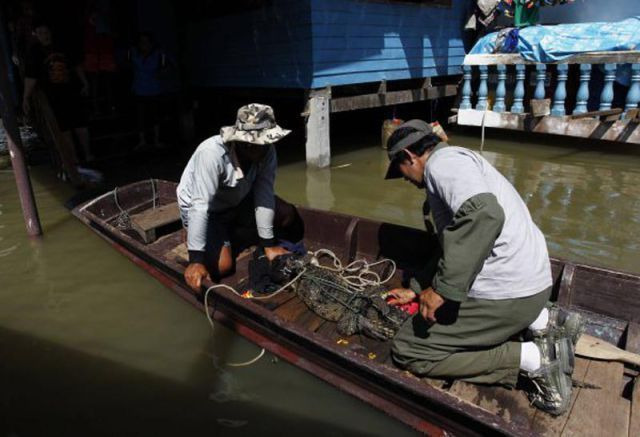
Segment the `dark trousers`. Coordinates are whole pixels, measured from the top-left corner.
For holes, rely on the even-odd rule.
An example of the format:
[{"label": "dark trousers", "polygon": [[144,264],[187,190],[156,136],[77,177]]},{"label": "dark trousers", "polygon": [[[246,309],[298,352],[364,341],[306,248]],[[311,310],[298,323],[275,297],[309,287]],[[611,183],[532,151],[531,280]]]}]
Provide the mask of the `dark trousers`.
[{"label": "dark trousers", "polygon": [[447,301],[436,313],[437,323],[430,326],[419,313],[403,325],[394,339],[392,348],[393,358],[398,365],[420,376],[458,379],[476,383],[515,386],[519,372],[521,343],[511,339],[529,326],[537,317],[548,301],[551,293],[551,287],[530,297],[500,300],[477,299],[471,298],[461,303]]}]

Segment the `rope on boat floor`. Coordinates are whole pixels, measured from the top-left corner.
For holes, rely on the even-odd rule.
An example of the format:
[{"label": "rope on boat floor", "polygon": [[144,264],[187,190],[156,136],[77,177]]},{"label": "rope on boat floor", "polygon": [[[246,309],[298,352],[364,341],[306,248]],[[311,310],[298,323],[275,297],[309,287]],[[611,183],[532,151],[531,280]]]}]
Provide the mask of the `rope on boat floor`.
[{"label": "rope on boat floor", "polygon": [[[369,263],[362,259],[356,260],[344,266],[335,253],[328,249],[320,249],[314,252],[309,252],[312,257],[311,264],[317,267],[338,273],[348,286],[351,286],[353,292],[360,292],[369,286],[380,286],[388,282],[394,275],[396,271],[396,265],[394,261],[386,258],[372,263]],[[294,284],[306,271],[304,268],[296,277],[275,291],[265,296],[256,296],[244,294],[238,291],[234,288],[225,284],[216,284],[209,287],[205,292],[204,298],[205,314],[213,331],[215,328],[214,320],[209,309],[208,299],[210,291],[221,288],[228,290],[240,297],[258,300],[264,300],[272,298]],[[379,274],[369,269],[372,267],[384,263],[389,263],[392,268],[385,279],[381,279]],[[266,352],[263,347],[259,354],[255,357],[247,361],[238,363],[226,363],[226,365],[233,367],[245,367],[253,364],[262,358]],[[322,256],[327,256],[331,258],[333,263],[333,267],[322,265],[319,260]],[[370,279],[365,277],[369,275]]]},{"label": "rope on boat floor", "polygon": [[[119,203],[117,193],[118,187],[116,186],[112,192],[114,200],[116,207],[120,210],[120,214],[116,218],[114,223],[116,228],[122,230],[126,230],[131,229],[131,219],[130,215],[127,211],[123,209]],[[156,190],[155,183],[152,177],[149,181],[151,185],[152,195],[152,209],[156,209]]]}]

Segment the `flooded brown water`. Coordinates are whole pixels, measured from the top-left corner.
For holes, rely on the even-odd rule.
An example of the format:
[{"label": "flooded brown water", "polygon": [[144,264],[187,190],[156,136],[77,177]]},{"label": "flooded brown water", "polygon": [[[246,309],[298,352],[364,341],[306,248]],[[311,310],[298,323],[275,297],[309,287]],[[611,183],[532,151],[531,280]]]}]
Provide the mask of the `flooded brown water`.
[{"label": "flooded brown water", "polygon": [[[34,170],[34,186],[46,236],[39,242],[27,241],[11,172],[0,170],[0,435],[248,435],[305,434],[314,435],[414,435],[412,431],[389,417],[286,363],[276,361],[268,354],[252,367],[228,368],[223,362],[245,360],[257,354],[259,348],[219,326],[212,332],[204,316],[140,270],[72,217],[62,205],[73,190],[55,180],[46,165]],[[640,273],[637,236],[640,230],[640,154],[493,140],[488,140],[483,154],[515,184],[546,236],[552,254],[580,261]],[[384,151],[375,145],[343,152],[334,151],[333,170],[307,171],[303,162],[281,165],[277,181],[277,193],[296,203],[420,228],[423,193],[402,181],[382,181],[386,163]],[[451,142],[475,148],[479,142],[476,136],[456,136]]]},{"label": "flooded brown water", "polygon": [[[604,143],[590,148],[575,142],[570,146],[563,145],[563,139],[548,137],[541,143],[518,142],[502,139],[487,139],[482,153],[516,188],[526,202],[534,220],[544,233],[552,256],[631,272],[640,273],[640,195],[640,148],[627,147],[621,148]],[[331,170],[305,170],[304,163],[296,163],[282,168],[278,176],[277,187],[279,193],[296,203],[420,228],[422,224],[421,205],[425,198],[424,192],[401,180],[383,181],[383,176],[386,169],[386,153],[381,147],[368,147],[334,155]],[[480,141],[477,136],[453,134],[450,143],[478,150]]]}]

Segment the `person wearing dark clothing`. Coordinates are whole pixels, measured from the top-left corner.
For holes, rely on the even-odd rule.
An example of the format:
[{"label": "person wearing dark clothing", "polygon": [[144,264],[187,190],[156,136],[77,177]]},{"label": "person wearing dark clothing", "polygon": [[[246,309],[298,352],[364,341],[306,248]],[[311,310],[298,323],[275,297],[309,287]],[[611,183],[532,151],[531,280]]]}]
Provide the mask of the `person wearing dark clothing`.
[{"label": "person wearing dark clothing", "polygon": [[[159,49],[149,33],[141,33],[136,47],[130,50],[129,56],[133,72],[132,90],[136,100],[138,119],[139,144],[136,148],[142,148],[148,145],[155,147],[162,147],[159,140],[160,132],[160,122],[166,101],[167,89],[161,75],[170,68],[166,54]],[[153,132],[151,141],[146,140],[149,131]]]},{"label": "person wearing dark clothing", "polygon": [[[60,130],[65,137],[69,144],[73,144],[72,129],[83,149],[85,160],[89,161],[93,159],[89,144],[88,122],[86,114],[84,97],[88,94],[89,85],[79,60],[75,59],[70,53],[54,43],[50,28],[43,24],[35,27],[35,34],[38,42],[32,46],[27,59],[25,71],[25,86],[23,100],[23,109],[25,114],[29,114],[31,110],[31,101],[36,85],[43,91],[54,114]],[[77,154],[74,150],[74,154],[77,162]]]}]

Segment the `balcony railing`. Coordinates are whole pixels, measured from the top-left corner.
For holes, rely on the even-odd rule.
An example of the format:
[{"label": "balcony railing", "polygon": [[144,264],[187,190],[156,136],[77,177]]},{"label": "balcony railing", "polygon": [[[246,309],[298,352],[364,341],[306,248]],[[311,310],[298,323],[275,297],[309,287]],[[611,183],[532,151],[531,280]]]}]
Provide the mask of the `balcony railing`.
[{"label": "balcony railing", "polygon": [[[614,84],[618,64],[631,64],[630,85],[626,93],[622,110],[623,119],[629,114],[635,117],[640,99],[640,51],[628,51],[626,52],[597,52],[574,56],[555,65],[529,62],[517,54],[467,55],[463,67],[463,84],[461,92],[460,110],[492,111],[498,113],[524,114],[530,110],[529,102],[525,102],[525,94],[527,70],[531,73],[530,81],[535,83],[531,97],[536,100],[551,98],[550,115],[554,117],[584,114],[588,113],[588,102],[592,102],[597,97],[597,111],[611,111],[614,98]],[[579,64],[579,84],[571,88],[577,89],[571,101],[571,108],[567,103],[567,83],[569,76],[569,69],[571,64]],[[596,96],[590,96],[590,84],[594,70],[603,66],[602,91]],[[555,83],[555,90],[548,94],[546,84],[551,82]],[[477,87],[473,93],[472,86],[472,79],[475,75]],[[551,74],[555,74],[555,81],[549,80]],[[490,75],[495,76],[495,81],[489,81]],[[510,105],[507,109],[507,97],[510,97]],[[489,105],[490,95],[493,99],[493,105]]]}]

